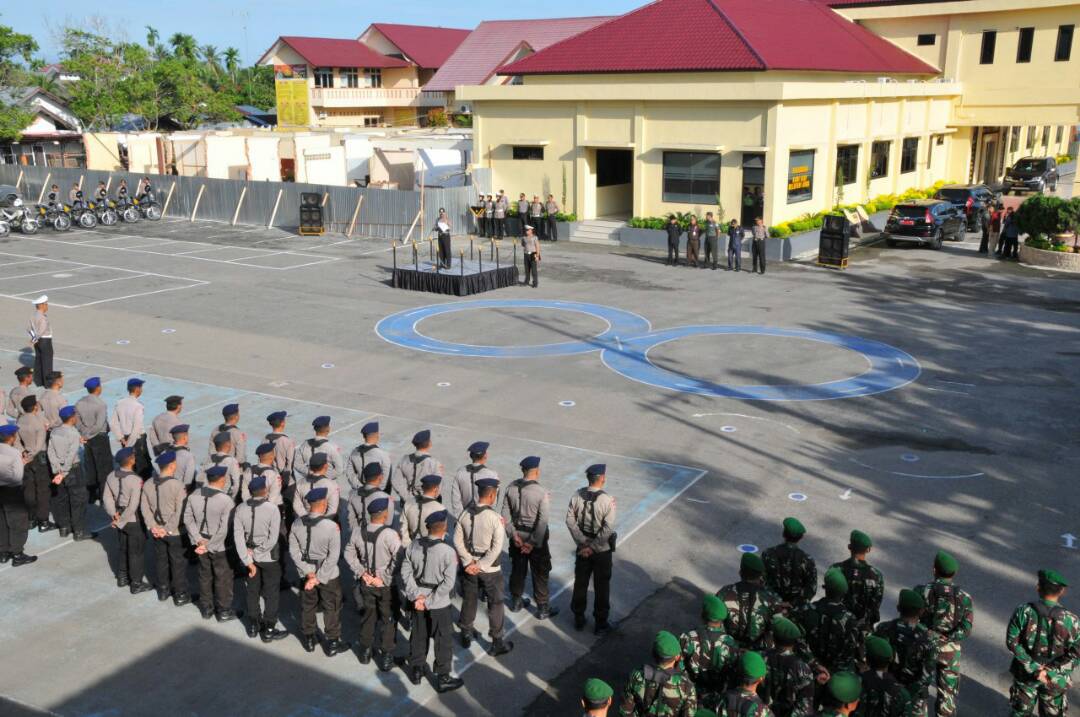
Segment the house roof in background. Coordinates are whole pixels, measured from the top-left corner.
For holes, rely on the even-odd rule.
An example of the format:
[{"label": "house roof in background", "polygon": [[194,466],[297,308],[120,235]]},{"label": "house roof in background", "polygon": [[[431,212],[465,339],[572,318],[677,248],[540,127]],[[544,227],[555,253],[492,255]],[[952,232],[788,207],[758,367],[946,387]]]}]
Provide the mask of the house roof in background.
[{"label": "house roof in background", "polygon": [[437,69],[449,58],[463,41],[467,38],[471,31],[467,29],[460,29],[388,23],[374,23],[370,26],[375,29],[401,50],[404,55],[421,68],[428,69]]},{"label": "house roof in background", "polygon": [[[379,53],[355,39],[320,38],[296,36],[282,36],[277,39],[293,49],[311,65],[322,67],[354,67],[393,68],[410,66],[406,61]],[[269,49],[260,62],[270,53]]]}]

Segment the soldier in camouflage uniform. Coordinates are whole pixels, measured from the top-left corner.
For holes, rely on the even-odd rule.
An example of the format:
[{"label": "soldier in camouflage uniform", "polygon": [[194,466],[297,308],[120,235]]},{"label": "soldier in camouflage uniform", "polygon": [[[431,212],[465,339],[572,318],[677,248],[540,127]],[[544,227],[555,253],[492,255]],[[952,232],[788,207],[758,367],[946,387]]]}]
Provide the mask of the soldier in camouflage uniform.
[{"label": "soldier in camouflage uniform", "polygon": [[783,520],[783,543],[763,551],[762,557],[765,567],[765,585],[779,595],[782,600],[793,608],[804,606],[812,600],[817,588],[817,570],[813,559],[797,545],[806,532],[802,522],[789,516]]},{"label": "soldier in camouflage uniform", "polygon": [[618,715],[624,717],[693,717],[697,707],[697,694],[693,683],[679,667],[681,649],[678,638],[666,631],[660,631],[653,642],[654,665],[647,665],[632,672],[623,693]]},{"label": "soldier in camouflage uniform", "polygon": [[782,606],[780,598],[764,585],[764,563],[761,557],[754,553],[743,553],[740,565],[740,581],[734,584],[724,586],[715,594],[724,601],[729,613],[725,625],[726,630],[743,649],[755,649],[766,646],[770,636],[768,629],[773,615],[781,612]]},{"label": "soldier in camouflage uniform", "polygon": [[776,616],[771,625],[774,647],[764,652],[763,656],[767,664],[767,676],[759,693],[777,717],[811,717],[814,713],[815,675],[809,664],[794,650],[803,635],[798,625],[782,616]]},{"label": "soldier in camouflage uniform", "polygon": [[957,700],[960,678],[961,642],[967,638],[973,628],[973,604],[970,595],[954,584],[954,577],[958,569],[958,563],[954,557],[944,551],[939,551],[934,559],[934,581],[916,588],[926,602],[927,609],[922,618],[937,652],[936,665],[937,696],[935,706],[936,717],[954,717],[957,713]]},{"label": "soldier in camouflage uniform", "polygon": [[838,568],[830,568],[824,575],[825,596],[797,613],[793,614],[793,618],[805,631],[807,643],[813,655],[830,674],[840,671],[854,671],[862,659],[862,634],[856,617],[844,606],[849,587],[843,574]]},{"label": "soldier in camouflage uniform", "polygon": [[1038,713],[1040,717],[1056,717],[1067,713],[1072,673],[1080,662],[1080,617],[1059,605],[1069,583],[1055,570],[1041,570],[1038,574],[1038,601],[1023,604],[1015,610],[1007,627],[1006,644],[1013,657],[1010,669],[1014,679],[1010,691],[1011,717],[1026,717]]},{"label": "soldier in camouflage uniform", "polygon": [[849,546],[850,558],[829,567],[841,569],[848,584],[848,592],[845,598],[845,605],[857,618],[864,635],[869,634],[880,619],[880,607],[883,599],[885,582],[882,573],[866,561],[866,557],[872,548],[872,541],[869,535],[859,530],[853,530],[850,535]]},{"label": "soldier in camouflage uniform", "polygon": [[739,650],[733,638],[725,633],[724,622],[728,615],[727,607],[721,599],[714,595],[707,595],[703,601],[702,614],[703,626],[682,634],[679,638],[685,672],[694,683],[699,703],[709,707],[715,706],[733,681],[732,676]]},{"label": "soldier in camouflage uniform", "polygon": [[889,670],[894,654],[892,646],[884,638],[874,635],[866,639],[865,648],[869,668],[861,673],[862,691],[859,705],[854,714],[858,717],[907,717],[910,700],[908,693]]},{"label": "soldier in camouflage uniform", "polygon": [[925,717],[928,713],[929,700],[928,695],[929,687],[933,679],[936,652],[932,638],[920,620],[926,607],[925,601],[917,591],[904,589],[900,591],[897,607],[899,618],[879,624],[874,634],[889,642],[894,654],[890,670],[911,697],[908,713],[911,717]]},{"label": "soldier in camouflage uniform", "polygon": [[727,692],[717,710],[718,717],[774,717],[774,714],[758,693],[767,674],[767,665],[763,657],[757,652],[749,651],[742,654],[739,660],[740,685]]},{"label": "soldier in camouflage uniform", "polygon": [[862,689],[861,679],[855,674],[848,672],[841,672],[832,676],[827,684],[823,708],[817,713],[818,717],[842,717],[853,714],[857,708],[860,700]]},{"label": "soldier in camouflage uniform", "polygon": [[606,717],[608,710],[612,704],[613,690],[606,682],[596,678],[591,678],[586,681],[583,689],[582,706],[585,711],[583,717]]}]

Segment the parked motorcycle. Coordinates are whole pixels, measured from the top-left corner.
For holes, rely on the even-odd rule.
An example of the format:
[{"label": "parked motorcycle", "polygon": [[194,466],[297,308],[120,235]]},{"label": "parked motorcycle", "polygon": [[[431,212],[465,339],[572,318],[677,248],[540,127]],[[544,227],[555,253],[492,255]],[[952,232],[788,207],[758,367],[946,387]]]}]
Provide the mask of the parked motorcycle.
[{"label": "parked motorcycle", "polygon": [[162,215],[162,206],[156,201],[153,193],[148,193],[134,199],[133,202],[143,217],[152,221],[157,221],[161,219]]},{"label": "parked motorcycle", "polygon": [[71,206],[71,216],[75,224],[85,229],[94,229],[98,224],[98,218],[91,205],[84,201],[80,201]]},{"label": "parked motorcycle", "polygon": [[10,235],[11,230],[10,225],[6,220],[0,219],[0,238],[4,238]]},{"label": "parked motorcycle", "polygon": [[108,198],[103,201],[97,202],[91,201],[89,204],[90,209],[94,212],[96,218],[99,223],[104,226],[114,226],[119,220],[119,218],[115,203]]},{"label": "parked motorcycle", "polygon": [[69,206],[65,204],[55,204],[50,206],[46,205],[39,205],[38,208],[39,219],[41,223],[52,227],[57,231],[66,231],[70,230],[72,223],[71,210]]},{"label": "parked motorcycle", "polygon": [[0,186],[0,220],[4,221],[10,229],[17,229],[22,233],[27,235],[34,234],[39,228],[37,213],[25,205],[17,189],[8,185]]},{"label": "parked motorcycle", "polygon": [[125,198],[116,201],[116,210],[120,218],[127,223],[135,223],[140,220],[141,214],[137,206],[137,199],[133,200]]}]

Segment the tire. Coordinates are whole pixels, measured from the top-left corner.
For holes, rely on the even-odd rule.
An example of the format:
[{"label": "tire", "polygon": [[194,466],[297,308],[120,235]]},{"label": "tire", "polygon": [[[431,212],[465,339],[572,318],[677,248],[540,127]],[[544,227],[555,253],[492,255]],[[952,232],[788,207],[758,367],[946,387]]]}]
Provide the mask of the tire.
[{"label": "tire", "polygon": [[22,221],[20,225],[20,231],[25,235],[33,235],[38,231],[39,225],[36,219],[32,218],[27,218]]},{"label": "tire", "polygon": [[105,226],[114,226],[118,221],[118,217],[116,211],[110,208],[102,212],[100,219],[100,223]]},{"label": "tire", "polygon": [[52,225],[55,230],[65,232],[71,229],[72,222],[70,217],[65,212],[57,215],[53,221]]},{"label": "tire", "polygon": [[143,208],[143,214],[145,218],[151,221],[157,221],[162,218],[161,207],[156,202],[145,205]]},{"label": "tire", "polygon": [[886,239],[886,244],[888,247],[892,247],[894,248],[898,246],[898,242],[895,239],[889,238]]},{"label": "tire", "polygon": [[928,245],[931,249],[935,250],[939,250],[942,248],[943,240],[943,231],[939,230],[935,235]]},{"label": "tire", "polygon": [[134,223],[138,221],[140,216],[138,209],[132,205],[123,210],[122,215],[121,215],[124,221],[130,223]]},{"label": "tire", "polygon": [[10,235],[10,225],[6,222],[0,220],[0,238],[4,238]]},{"label": "tire", "polygon": [[98,223],[97,216],[91,211],[85,211],[80,214],[78,223],[81,228],[88,229],[92,229],[96,227]]}]

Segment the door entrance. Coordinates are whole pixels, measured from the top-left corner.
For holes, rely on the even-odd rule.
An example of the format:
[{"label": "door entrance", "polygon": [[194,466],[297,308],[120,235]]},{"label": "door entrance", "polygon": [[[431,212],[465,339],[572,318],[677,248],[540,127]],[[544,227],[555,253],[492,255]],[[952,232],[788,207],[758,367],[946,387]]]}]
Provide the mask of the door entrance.
[{"label": "door entrance", "polygon": [[752,226],[757,217],[763,217],[764,203],[765,155],[761,153],[743,153],[741,206],[739,216],[739,221],[744,227]]},{"label": "door entrance", "polygon": [[989,139],[984,142],[981,182],[985,184],[989,185],[997,182],[996,170],[997,162],[996,153],[997,143],[996,139]]},{"label": "door entrance", "polygon": [[606,217],[619,218],[629,217],[632,213],[633,197],[633,151],[617,149],[596,149],[596,218]]}]

